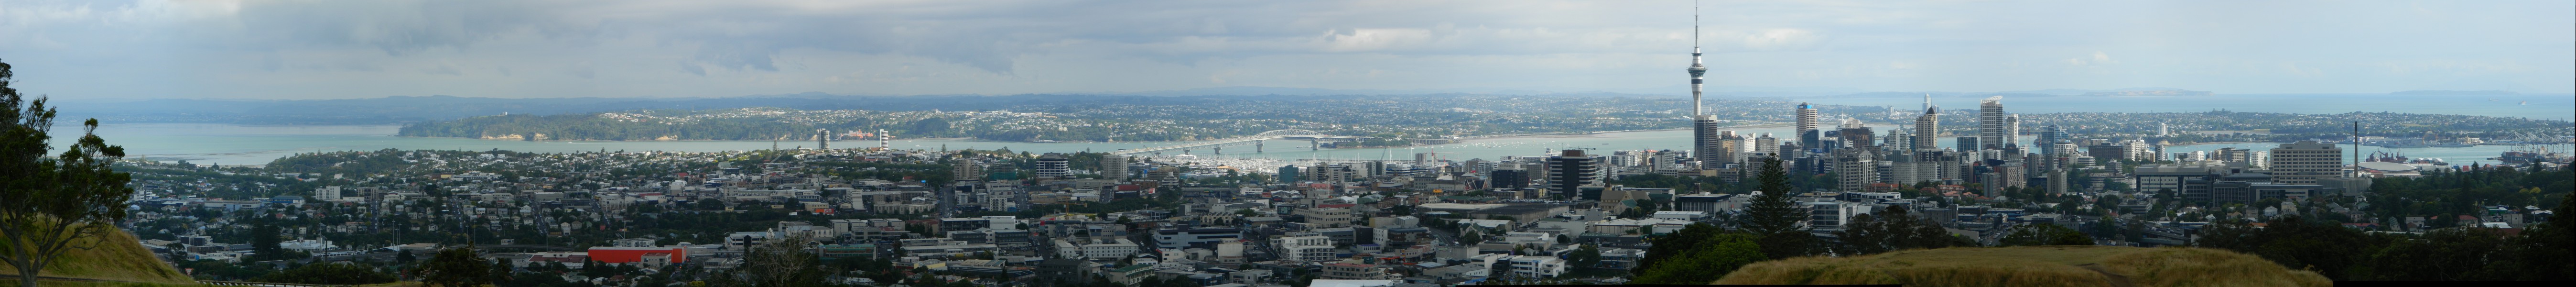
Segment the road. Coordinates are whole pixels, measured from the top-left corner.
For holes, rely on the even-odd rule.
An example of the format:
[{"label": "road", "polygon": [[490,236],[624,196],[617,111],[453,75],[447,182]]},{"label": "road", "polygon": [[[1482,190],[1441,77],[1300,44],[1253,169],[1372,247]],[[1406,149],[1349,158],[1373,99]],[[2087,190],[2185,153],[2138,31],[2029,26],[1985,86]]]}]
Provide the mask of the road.
[{"label": "road", "polygon": [[[471,247],[478,250],[501,249],[537,249],[555,251],[579,251],[583,250],[571,247],[547,245],[517,244],[493,244],[489,245],[478,245]],[[371,253],[311,258],[312,260],[323,261],[345,261],[363,258],[376,258],[397,256],[399,252],[371,252]],[[441,251],[454,248],[454,247],[431,250],[433,254],[437,251]],[[429,256],[432,254],[415,253],[414,256]]]}]

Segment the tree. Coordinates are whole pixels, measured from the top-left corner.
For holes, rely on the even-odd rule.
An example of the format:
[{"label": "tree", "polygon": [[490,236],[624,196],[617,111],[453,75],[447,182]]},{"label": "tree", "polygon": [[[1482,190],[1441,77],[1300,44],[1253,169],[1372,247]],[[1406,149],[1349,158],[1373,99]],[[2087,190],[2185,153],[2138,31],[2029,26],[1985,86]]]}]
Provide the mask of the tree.
[{"label": "tree", "polygon": [[37,274],[71,250],[87,250],[106,244],[132,244],[94,240],[96,236],[115,231],[114,223],[126,218],[124,203],[134,191],[127,186],[131,175],[111,169],[111,164],[125,156],[123,147],[108,145],[94,133],[99,121],[91,119],[83,123],[84,135],[63,152],[51,158],[45,156],[53,149],[49,141],[56,110],[45,106],[46,98],[29,100],[16,90],[8,87],[13,75],[8,64],[0,61],[0,204],[0,227],[0,262],[15,267],[21,279],[20,286],[37,286]]},{"label": "tree", "polygon": [[424,285],[440,287],[471,287],[484,285],[489,278],[492,269],[489,261],[482,260],[471,248],[455,248],[439,252],[421,267],[413,271]]},{"label": "tree", "polygon": [[1665,261],[1691,253],[1694,249],[1709,245],[1707,241],[1726,231],[1717,226],[1703,223],[1694,223],[1674,232],[1663,236],[1650,239],[1651,246],[1641,258],[1637,259],[1631,272],[1640,275]]},{"label": "tree", "polygon": [[1597,267],[1601,259],[1601,253],[1597,246],[1590,244],[1582,244],[1580,248],[1567,255],[1569,263],[1577,267]]},{"label": "tree", "polygon": [[514,268],[507,260],[499,258],[495,258],[490,265],[493,267],[489,280],[497,284],[503,282],[511,282],[512,273]]},{"label": "tree", "polygon": [[278,226],[258,219],[254,224],[251,241],[255,255],[253,261],[262,261],[287,259],[285,251],[281,246],[281,232]]},{"label": "tree", "polygon": [[1762,194],[1754,197],[1742,218],[1735,220],[1738,228],[1756,237],[1762,252],[1770,258],[1785,258],[1817,254],[1822,251],[1815,237],[1806,232],[1804,224],[1808,212],[1794,204],[1792,189],[1786,181],[1788,177],[1782,167],[1782,162],[1776,157],[1764,158],[1764,166],[1759,176]]},{"label": "tree", "polygon": [[2194,244],[2202,247],[2226,249],[2256,255],[2293,269],[2313,270],[2330,279],[2341,280],[2354,280],[2351,276],[2354,269],[2367,260],[2373,248],[2385,245],[2385,241],[2333,223],[2309,220],[2294,214],[2266,221],[2264,226],[2258,229],[2239,223],[2214,223],[2203,228],[2201,236]]},{"label": "tree", "polygon": [[2369,255],[2369,270],[2366,280],[2411,281],[2451,281],[2476,280],[2481,277],[2479,273],[2493,264],[2506,262],[2507,255],[2499,252],[2509,252],[2505,238],[2492,229],[2482,228],[2446,228],[2425,232],[2422,238],[2397,240]]},{"label": "tree", "polygon": [[1759,176],[1761,184],[1762,194],[1754,197],[1747,208],[1746,218],[1739,221],[1740,228],[1747,232],[1759,235],[1782,233],[1801,229],[1800,222],[1805,218],[1806,212],[1797,208],[1785,180],[1786,176],[1777,158],[1765,158],[1763,168]]},{"label": "tree", "polygon": [[417,258],[413,251],[409,250],[396,251],[395,262],[398,264],[409,264],[417,261]]},{"label": "tree", "polygon": [[1903,206],[1890,206],[1878,216],[1866,215],[1857,215],[1844,231],[1835,231],[1842,243],[1838,248],[1841,254],[1871,254],[1910,249],[1922,249],[1972,245],[1973,243],[1961,238],[1952,236],[1945,230],[1909,213]]},{"label": "tree", "polygon": [[391,283],[397,280],[394,276],[380,272],[372,268],[349,263],[337,263],[328,262],[302,266],[259,277],[251,281],[305,284],[349,285]]},{"label": "tree", "polygon": [[1739,233],[1729,233],[1715,236],[1701,240],[1706,245],[1694,248],[1688,253],[1652,267],[1641,273],[1632,284],[1687,284],[1691,285],[1708,284],[1748,264],[1769,259],[1764,254],[1761,247],[1754,242],[1759,239],[1751,235]]},{"label": "tree", "polygon": [[784,238],[776,239],[753,248],[745,256],[745,265],[740,269],[753,286],[815,286],[822,282],[826,274],[820,269],[821,265],[817,256],[806,251],[806,244],[812,240],[806,235],[799,234]]},{"label": "tree", "polygon": [[1999,246],[2071,245],[2094,245],[2092,238],[2079,231],[2050,223],[2035,223],[2015,226],[2007,235],[1999,239]]},{"label": "tree", "polygon": [[[2571,244],[2576,244],[2576,230],[2571,230],[2570,218],[2554,217],[2523,232],[2520,240],[2504,253],[2505,261],[2512,263],[2504,266],[2494,266],[2489,274],[2495,274],[2488,280],[2564,281],[2576,279],[2576,273],[2564,272],[2568,270],[2576,270],[2576,259],[2576,252],[2571,252]],[[2560,216],[2576,213],[2576,196],[2562,195],[2559,204],[2551,210]]]}]

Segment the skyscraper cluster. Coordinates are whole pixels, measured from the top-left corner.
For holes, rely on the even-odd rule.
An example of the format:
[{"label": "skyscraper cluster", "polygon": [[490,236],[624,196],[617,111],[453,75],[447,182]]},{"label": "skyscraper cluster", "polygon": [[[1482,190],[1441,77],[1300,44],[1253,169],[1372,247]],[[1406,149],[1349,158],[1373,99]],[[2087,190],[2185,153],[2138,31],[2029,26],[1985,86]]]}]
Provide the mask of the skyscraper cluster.
[{"label": "skyscraper cluster", "polygon": [[[1720,130],[1720,122],[1703,109],[1705,75],[1708,69],[1694,28],[1692,62],[1687,70],[1691,85],[1691,147],[1686,157],[1650,151],[1620,151],[1607,161],[1572,150],[1550,159],[1548,181],[1555,193],[1570,193],[1580,186],[1600,182],[1587,175],[1604,173],[1623,174],[1651,173],[1690,176],[1717,176],[1733,182],[1757,175],[1750,164],[1775,157],[1785,163],[1793,176],[1833,174],[1834,182],[1806,186],[1840,192],[1888,191],[1926,184],[1982,187],[1972,191],[1990,195],[2011,188],[2039,188],[2056,195],[2080,186],[2100,188],[2099,182],[2070,178],[2100,174],[2098,167],[2111,164],[2167,160],[2160,144],[2143,139],[2078,139],[2069,134],[2068,128],[2052,124],[2040,127],[2033,141],[2023,142],[2020,116],[2006,112],[2003,95],[1980,99],[1973,128],[1955,134],[1955,141],[1944,141],[1940,110],[1928,93],[1910,126],[1903,123],[1881,133],[1856,119],[1843,117],[1835,127],[1825,127],[1827,119],[1813,104],[1801,103],[1794,106],[1794,132],[1786,142],[1765,134],[1757,137]],[[2282,183],[2313,184],[2340,167],[2331,145],[2284,146],[2285,159],[2261,160],[2264,152],[2230,151],[2209,155],[2250,167],[2274,166]],[[2172,135],[2170,126],[2160,122],[2155,135],[2159,137]],[[1675,164],[1661,159],[1668,155],[1688,162]]]},{"label": "skyscraper cluster", "polygon": [[[1740,145],[1711,144],[1696,156],[1707,169],[1727,170],[1725,164],[1744,164],[1775,157],[1783,161],[1794,176],[1834,173],[1836,181],[1813,187],[1850,192],[1878,190],[1883,191],[1925,183],[1952,185],[1978,184],[1989,190],[2029,186],[2035,182],[2044,183],[2046,175],[2055,174],[2046,168],[2062,166],[2048,162],[2048,151],[2029,155],[2019,140],[2019,117],[2005,112],[2001,96],[1986,98],[1980,102],[1974,129],[1955,137],[1956,146],[1944,146],[1946,131],[1940,123],[1942,112],[1927,96],[1923,108],[1911,124],[1881,132],[1854,118],[1840,118],[1833,127],[1824,127],[1826,119],[1813,104],[1801,103],[1795,106],[1794,139],[1786,141],[1772,140],[1767,135]],[[1729,133],[1703,130],[1694,133],[1702,142],[1724,142]],[[1757,173],[1735,172],[1707,172],[1702,175],[1750,177]],[[2056,134],[2042,134],[2041,142],[2068,140],[2061,130]],[[1729,151],[1751,151],[1730,155]]]},{"label": "skyscraper cluster", "polygon": [[[1694,135],[1692,154],[1698,173],[1674,173],[1678,175],[1719,176],[1741,181],[1758,175],[1743,168],[1771,157],[1784,162],[1792,178],[1829,174],[1833,180],[1803,185],[1810,190],[1787,191],[1882,192],[1913,189],[1929,183],[1986,196],[2004,196],[2000,191],[2017,188],[2057,194],[2077,191],[2073,189],[2103,190],[2108,178],[2135,176],[2154,180],[2165,194],[2128,194],[2125,199],[2161,198],[2208,204],[2243,203],[2258,198],[2293,196],[2312,190],[2328,193],[2337,188],[2364,188],[2368,181],[2354,179],[2335,145],[2310,142],[2285,144],[2267,151],[2229,148],[2211,152],[2166,153],[2160,140],[2144,137],[2121,139],[2077,138],[2066,125],[2040,124],[2032,141],[2022,141],[2021,117],[2007,112],[2002,95],[1980,99],[1973,129],[1955,129],[1967,133],[1951,134],[1941,124],[1942,111],[1928,99],[1910,124],[1881,131],[1850,117],[1830,118],[1808,103],[1794,105],[1794,139],[1783,141],[1764,135],[1750,139],[1713,128],[1709,116],[1695,115]],[[2132,173],[2120,167],[2127,164],[2180,164],[2186,167],[2159,167],[2155,170],[2182,170],[2187,172]],[[1616,161],[1611,170],[1635,167],[1653,168],[1653,161]],[[2175,135],[2170,125],[2159,123],[2157,136]],[[2287,195],[2257,192],[2276,189]]]}]

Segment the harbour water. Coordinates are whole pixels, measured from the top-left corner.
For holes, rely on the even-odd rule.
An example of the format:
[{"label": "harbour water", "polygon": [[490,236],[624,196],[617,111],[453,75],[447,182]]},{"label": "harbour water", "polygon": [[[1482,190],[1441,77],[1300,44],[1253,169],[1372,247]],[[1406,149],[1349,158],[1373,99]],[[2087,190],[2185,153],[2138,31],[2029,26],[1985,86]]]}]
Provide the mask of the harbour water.
[{"label": "harbour water", "polygon": [[[199,164],[258,165],[296,153],[383,149],[500,150],[549,153],[591,151],[680,151],[697,152],[812,147],[812,141],[531,141],[401,137],[391,136],[399,127],[388,125],[344,126],[254,126],[223,124],[125,124],[102,126],[97,132],[110,143],[123,146],[136,157],[155,160],[184,160]],[[1611,151],[1657,149],[1688,150],[1690,133],[1679,130],[1665,130],[1568,135],[1532,136],[1479,139],[1461,143],[1393,148],[1310,149],[1308,143],[1292,141],[1273,142],[1256,153],[1249,147],[1236,147],[1221,155],[1192,150],[1193,155],[1208,159],[1327,160],[1412,160],[1415,153],[1436,152],[1437,158],[1450,160],[1499,159],[1505,156],[1545,156],[1562,149],[1585,149],[1604,154]],[[1092,151],[1101,152],[1176,144],[1181,142],[1059,143],[1003,142],[957,139],[897,139],[891,144],[898,149],[932,150],[949,149],[1006,149],[1039,153]],[[2418,158],[2443,158],[2455,164],[2497,163],[2487,159],[2501,152],[2526,147],[2490,146],[2436,148],[2396,148],[2362,147],[2362,152],[2391,151]],[[2167,152],[2207,151],[2227,147],[2267,150],[2276,143],[2227,143],[2167,147]],[[1729,129],[1745,135],[1765,133],[1787,138],[1791,127],[1771,125],[1762,127]],[[77,127],[58,128],[57,147],[77,137]],[[841,148],[873,147],[875,140],[835,142]],[[2576,148],[2570,145],[2551,145],[2549,149],[2564,151]],[[1947,146],[1956,141],[1944,138],[1941,145]],[[2024,135],[2024,145],[2033,137]],[[1881,131],[1890,127],[1873,125]]]}]

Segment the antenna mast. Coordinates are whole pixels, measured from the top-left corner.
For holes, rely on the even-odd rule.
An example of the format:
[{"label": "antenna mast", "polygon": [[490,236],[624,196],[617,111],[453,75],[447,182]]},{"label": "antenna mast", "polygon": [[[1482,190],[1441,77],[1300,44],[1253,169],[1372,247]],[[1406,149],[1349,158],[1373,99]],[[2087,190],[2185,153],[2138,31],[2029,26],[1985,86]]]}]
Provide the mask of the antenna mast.
[{"label": "antenna mast", "polygon": [[1694,0],[1693,17],[1694,28],[1693,38],[1694,49],[1692,53],[1693,63],[1688,71],[1692,79],[1691,83],[1693,102],[1692,115],[1695,121],[1704,114],[1702,98],[1703,92],[1703,77],[1707,69],[1702,62],[1702,55],[1699,41],[1701,30],[1698,2]]}]

